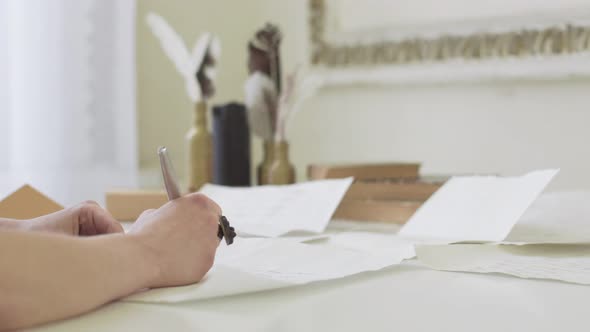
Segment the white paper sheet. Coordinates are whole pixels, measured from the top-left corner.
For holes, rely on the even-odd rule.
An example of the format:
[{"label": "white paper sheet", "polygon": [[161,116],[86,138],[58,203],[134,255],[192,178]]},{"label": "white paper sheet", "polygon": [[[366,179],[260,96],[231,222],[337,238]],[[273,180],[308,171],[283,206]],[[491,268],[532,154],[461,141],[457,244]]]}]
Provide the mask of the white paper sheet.
[{"label": "white paper sheet", "polygon": [[544,170],[529,173],[519,177],[476,176],[454,177],[445,183],[411,218],[400,231],[400,235],[407,238],[418,239],[422,241],[438,243],[473,242],[495,242],[502,241],[508,234],[518,220],[556,174],[559,170]]},{"label": "white paper sheet", "polygon": [[215,266],[209,272],[205,278],[198,283],[185,286],[160,288],[149,290],[132,295],[121,300],[122,302],[162,303],[175,303],[241,294],[292,286],[290,283],[265,278],[242,271],[223,266]]},{"label": "white paper sheet", "polygon": [[343,233],[333,234],[326,238],[326,241],[329,245],[346,248],[362,252],[369,253],[374,256],[382,256],[384,260],[390,259],[392,264],[398,263],[402,260],[414,258],[415,252],[413,243],[402,238],[394,234],[383,234],[371,232],[341,232]]},{"label": "white paper sheet", "polygon": [[294,231],[306,231],[316,233],[320,233],[324,231],[336,209],[353,180],[352,178],[315,181],[291,185],[277,186],[264,186],[244,188],[229,187],[207,184],[200,191],[209,196],[219,204],[239,235],[247,235],[275,237]]},{"label": "white paper sheet", "polygon": [[168,303],[197,300],[208,298],[240,294],[300,285],[318,281],[340,278],[367,271],[375,271],[401,262],[405,259],[414,257],[413,244],[396,240],[395,236],[391,236],[387,239],[378,235],[373,238],[368,234],[348,235],[351,240],[357,240],[356,245],[339,236],[334,245],[329,243],[307,244],[297,243],[291,240],[262,238],[237,238],[233,246],[221,246],[213,268],[201,282],[187,286],[156,289],[133,295],[122,300],[132,302],[145,302]]},{"label": "white paper sheet", "polygon": [[528,243],[552,243],[556,244],[575,243],[590,243],[590,191],[576,191],[574,192],[554,192],[541,195],[531,206],[519,220],[505,240],[501,243],[525,244]]},{"label": "white paper sheet", "polygon": [[578,245],[553,245],[545,244],[516,246],[512,245],[481,245],[458,244],[454,245],[433,245],[417,246],[416,250],[419,261],[433,269],[451,271],[459,271],[481,273],[499,273],[511,275],[523,278],[550,279],[582,284],[590,284],[590,246]]}]

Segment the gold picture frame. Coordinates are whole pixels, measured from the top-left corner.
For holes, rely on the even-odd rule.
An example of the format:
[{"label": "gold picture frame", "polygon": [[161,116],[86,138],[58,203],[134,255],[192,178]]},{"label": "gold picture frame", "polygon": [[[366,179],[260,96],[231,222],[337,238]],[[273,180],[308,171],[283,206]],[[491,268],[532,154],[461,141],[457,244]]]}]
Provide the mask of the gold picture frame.
[{"label": "gold picture frame", "polygon": [[334,44],[327,40],[324,35],[326,20],[326,0],[310,0],[310,19],[311,63],[315,65],[325,65],[331,67],[358,66],[413,63],[418,62],[442,62],[454,59],[474,59],[543,56],[550,56],[590,52],[590,24],[563,24],[534,29],[525,29],[500,33],[486,32],[463,36],[448,35],[435,38],[416,38],[394,41],[383,41],[371,44],[341,45]]}]

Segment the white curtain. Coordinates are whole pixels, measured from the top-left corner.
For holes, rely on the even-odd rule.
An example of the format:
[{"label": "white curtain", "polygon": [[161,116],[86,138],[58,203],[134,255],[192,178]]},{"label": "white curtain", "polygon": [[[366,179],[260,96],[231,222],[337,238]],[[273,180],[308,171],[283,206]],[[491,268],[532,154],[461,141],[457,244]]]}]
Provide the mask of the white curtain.
[{"label": "white curtain", "polygon": [[62,204],[69,205],[86,199],[103,200],[105,190],[115,187],[131,187],[136,185],[137,165],[135,98],[135,0],[0,0],[0,194],[4,194],[27,182],[45,192]]}]

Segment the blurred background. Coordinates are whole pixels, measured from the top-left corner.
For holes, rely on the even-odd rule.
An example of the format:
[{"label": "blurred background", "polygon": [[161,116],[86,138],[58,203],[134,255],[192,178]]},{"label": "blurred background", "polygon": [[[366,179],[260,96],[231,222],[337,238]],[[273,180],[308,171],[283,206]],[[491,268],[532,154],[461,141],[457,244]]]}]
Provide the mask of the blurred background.
[{"label": "blurred background", "polygon": [[[116,187],[157,187],[161,185],[156,150],[161,144],[169,147],[180,177],[186,177],[184,135],[190,127],[193,105],[186,95],[183,82],[144,20],[149,11],[163,16],[190,46],[206,30],[218,35],[222,49],[216,93],[210,104],[244,101],[244,83],[247,78],[248,39],[266,22],[274,22],[282,31],[281,58],[284,73],[293,70],[297,64],[311,65],[310,1],[264,0],[239,1],[219,0],[79,0],[0,0],[0,193],[7,193],[26,181],[34,185],[65,205],[90,198],[101,201],[105,190]],[[290,159],[296,168],[298,182],[306,179],[306,166],[315,163],[421,161],[424,174],[455,174],[476,173],[516,175],[538,168],[562,168],[559,176],[552,184],[551,189],[587,189],[590,185],[590,157],[587,152],[590,95],[589,58],[585,53],[556,62],[539,62],[537,58],[515,63],[511,60],[480,64],[489,72],[500,72],[499,77],[456,79],[464,66],[455,64],[431,81],[425,71],[407,75],[425,75],[421,82],[408,84],[403,78],[342,82],[326,85],[305,101],[289,125]],[[328,26],[353,35],[374,36],[384,29],[465,22],[480,30],[489,27],[502,31],[504,19],[488,25],[489,19],[509,17],[505,27],[535,27],[544,15],[559,14],[560,22],[567,22],[569,13],[585,15],[590,9],[584,0],[445,1],[425,0],[414,2],[373,0],[369,2],[325,0],[330,11]],[[262,142],[252,138],[252,164],[260,163]],[[517,75],[525,65],[533,74]],[[368,74],[376,70],[360,67]]]}]

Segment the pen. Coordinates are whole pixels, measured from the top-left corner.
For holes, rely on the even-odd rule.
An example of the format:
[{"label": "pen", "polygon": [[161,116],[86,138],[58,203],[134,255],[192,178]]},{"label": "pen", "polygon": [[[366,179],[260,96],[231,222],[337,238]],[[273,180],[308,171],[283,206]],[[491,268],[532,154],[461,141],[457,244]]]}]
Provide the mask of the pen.
[{"label": "pen", "polygon": [[[179,198],[181,194],[172,164],[168,155],[166,147],[159,147],[158,152],[164,183],[169,201]],[[218,236],[220,240],[224,238],[227,245],[232,244],[236,234],[234,228],[230,226],[229,222],[225,216],[220,216],[219,221]]]},{"label": "pen", "polygon": [[164,183],[169,201],[181,197],[181,193],[176,180],[175,173],[168,155],[166,147],[159,147],[158,152],[159,158],[163,177]]}]

